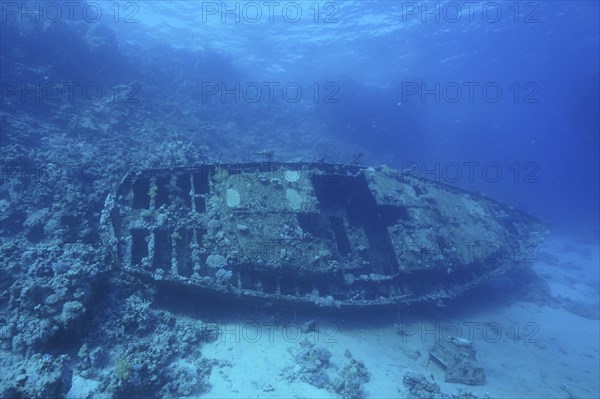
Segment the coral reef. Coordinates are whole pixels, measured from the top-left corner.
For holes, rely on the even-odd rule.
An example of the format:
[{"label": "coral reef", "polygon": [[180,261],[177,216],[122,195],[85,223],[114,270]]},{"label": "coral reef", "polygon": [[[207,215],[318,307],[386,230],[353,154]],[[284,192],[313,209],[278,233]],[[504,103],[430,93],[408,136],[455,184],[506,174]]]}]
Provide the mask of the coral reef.
[{"label": "coral reef", "polygon": [[0,369],[3,375],[2,377],[3,383],[0,392],[0,397],[13,398],[53,398],[64,397],[67,393],[71,385],[72,372],[68,365],[70,360],[68,355],[61,355],[55,356],[48,354],[35,353],[30,357],[14,361],[14,357],[2,350],[0,353]]},{"label": "coral reef", "polygon": [[[433,380],[433,376],[429,379],[423,375],[415,372],[408,372],[404,374],[402,381],[404,386],[408,390],[407,395],[407,399],[479,399],[479,396],[472,392],[460,390],[457,393],[449,394],[442,392],[440,386]],[[490,399],[488,395],[484,395],[481,399]],[[399,391],[404,392],[401,388]]]},{"label": "coral reef", "polygon": [[352,354],[347,349],[344,355],[346,362],[343,367],[336,372],[330,361],[332,354],[327,348],[317,346],[306,339],[299,343],[299,347],[290,348],[290,352],[294,358],[295,366],[287,367],[283,369],[282,374],[289,382],[298,379],[320,389],[326,389],[337,394],[341,399],[359,399],[365,397],[365,392],[363,386],[370,380],[370,374],[362,362],[353,358]]},{"label": "coral reef", "polygon": [[[207,390],[209,386],[207,380],[213,363],[202,356],[200,347],[203,342],[216,339],[216,332],[209,336],[203,324],[190,319],[176,318],[166,311],[153,309],[149,300],[145,299],[138,293],[130,296],[112,306],[113,310],[107,320],[103,320],[99,333],[100,340],[92,345],[85,343],[81,346],[78,355],[79,362],[75,372],[79,377],[100,382],[91,394],[126,397],[141,395],[148,398],[155,397],[174,397],[196,395]],[[117,325],[112,327],[108,321],[113,321]],[[96,319],[99,324],[102,319]]]},{"label": "coral reef", "polygon": [[339,372],[336,378],[333,386],[335,392],[339,394],[342,399],[359,399],[365,397],[365,393],[363,387],[370,379],[370,374],[363,362],[354,359],[350,351],[346,350],[344,354],[347,360],[347,362]]},{"label": "coral reef", "polygon": [[299,379],[318,388],[329,388],[331,384],[331,380],[326,370],[330,364],[329,362],[332,355],[330,351],[323,347],[318,347],[313,343],[304,338],[299,344],[299,348],[291,348],[290,352],[294,358],[296,366],[286,369],[287,373],[285,373],[286,377],[293,379]]},{"label": "coral reef", "polygon": [[403,385],[408,388],[409,395],[409,399],[441,399],[441,390],[439,385],[433,381],[431,381],[421,374],[410,372],[403,375]]}]

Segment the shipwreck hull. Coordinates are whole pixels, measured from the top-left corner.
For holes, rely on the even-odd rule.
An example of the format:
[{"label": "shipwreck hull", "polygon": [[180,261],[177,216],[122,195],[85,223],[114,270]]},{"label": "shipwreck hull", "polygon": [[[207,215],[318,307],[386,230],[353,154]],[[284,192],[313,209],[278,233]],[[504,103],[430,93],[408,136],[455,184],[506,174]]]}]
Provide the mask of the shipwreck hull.
[{"label": "shipwreck hull", "polygon": [[101,223],[115,266],[169,286],[186,287],[220,297],[286,303],[339,307],[362,307],[430,302],[439,303],[531,260],[546,229],[540,221],[526,214],[478,194],[395,171],[386,167],[374,168],[346,165],[303,163],[205,164],[197,167],[144,171],[127,175],[114,193],[107,197]]}]

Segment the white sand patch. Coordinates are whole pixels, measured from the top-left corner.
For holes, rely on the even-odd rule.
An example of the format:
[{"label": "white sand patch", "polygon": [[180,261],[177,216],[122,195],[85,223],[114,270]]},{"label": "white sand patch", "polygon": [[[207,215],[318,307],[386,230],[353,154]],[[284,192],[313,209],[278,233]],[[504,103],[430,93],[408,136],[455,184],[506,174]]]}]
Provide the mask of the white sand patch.
[{"label": "white sand patch", "polygon": [[220,323],[222,333],[217,341],[205,346],[203,353],[206,357],[227,361],[230,365],[216,367],[211,374],[210,381],[213,387],[204,397],[209,398],[242,398],[255,397],[270,398],[293,397],[328,398],[335,397],[325,390],[318,389],[300,381],[291,384],[279,374],[285,366],[293,366],[292,357],[286,349],[296,343],[296,339],[286,339],[280,327],[276,330],[254,319],[248,319],[244,321],[235,322],[229,321]]},{"label": "white sand patch", "polygon": [[599,302],[600,268],[599,246],[572,242],[563,238],[551,237],[540,248],[539,257],[540,261],[534,265],[534,270],[540,275],[544,277],[550,286],[553,295],[566,297],[576,301],[591,302],[595,303]]},{"label": "white sand patch", "polygon": [[78,375],[74,374],[72,380],[72,384],[70,389],[66,397],[68,399],[83,399],[91,397],[92,392],[99,386],[99,381],[94,380],[90,379],[86,379]]}]

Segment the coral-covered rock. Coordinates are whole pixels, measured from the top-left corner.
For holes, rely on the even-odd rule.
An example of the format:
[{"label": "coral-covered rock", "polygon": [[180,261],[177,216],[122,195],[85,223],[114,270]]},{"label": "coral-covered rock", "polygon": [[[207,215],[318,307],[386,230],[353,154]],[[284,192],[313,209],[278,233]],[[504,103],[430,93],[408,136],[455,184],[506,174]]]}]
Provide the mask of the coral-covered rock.
[{"label": "coral-covered rock", "polygon": [[0,355],[0,368],[3,374],[3,384],[0,384],[0,398],[55,398],[64,397],[69,390],[71,384],[72,372],[69,366],[69,356],[65,355],[54,356],[47,354],[36,353],[29,358],[22,360],[18,360],[13,363],[8,363],[15,358],[11,358],[7,353]]}]

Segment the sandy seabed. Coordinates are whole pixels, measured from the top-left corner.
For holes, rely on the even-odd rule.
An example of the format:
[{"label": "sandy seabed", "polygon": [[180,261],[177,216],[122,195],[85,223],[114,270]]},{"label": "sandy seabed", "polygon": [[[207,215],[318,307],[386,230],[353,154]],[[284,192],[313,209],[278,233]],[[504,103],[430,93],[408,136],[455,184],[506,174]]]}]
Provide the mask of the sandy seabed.
[{"label": "sandy seabed", "polygon": [[[254,397],[277,398],[334,398],[339,396],[331,390],[317,388],[293,376],[295,369],[294,351],[305,338],[317,347],[327,348],[332,354],[328,369],[333,375],[342,368],[347,350],[353,357],[363,362],[370,373],[370,379],[364,386],[364,395],[369,398],[386,398],[409,397],[409,391],[403,384],[403,375],[410,371],[422,374],[439,385],[444,394],[462,394],[472,392],[480,397],[503,398],[600,398],[600,324],[598,318],[582,317],[566,307],[519,300],[502,301],[502,292],[492,292],[493,301],[471,295],[463,302],[449,306],[447,311],[424,315],[402,313],[386,315],[363,314],[343,317],[322,315],[314,319],[312,331],[302,330],[310,315],[288,312],[274,320],[267,312],[223,315],[216,320],[220,330],[220,338],[204,347],[204,356],[222,361],[210,375],[211,390],[202,396],[208,398],[243,398]],[[574,307],[598,308],[598,246],[574,243],[564,238],[550,237],[539,251],[539,258],[532,268],[549,284],[553,296],[570,299]],[[445,371],[436,363],[430,361],[428,350],[436,341],[446,339],[446,335],[460,335],[471,338],[477,351],[477,359],[486,372],[486,385],[470,386],[443,382]]]}]

